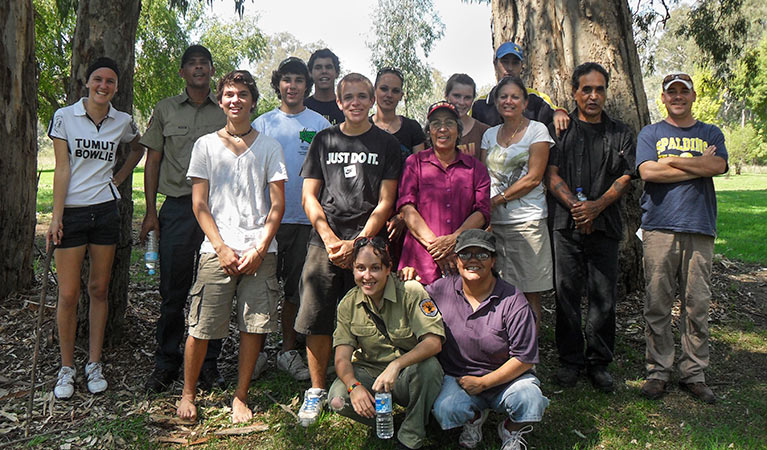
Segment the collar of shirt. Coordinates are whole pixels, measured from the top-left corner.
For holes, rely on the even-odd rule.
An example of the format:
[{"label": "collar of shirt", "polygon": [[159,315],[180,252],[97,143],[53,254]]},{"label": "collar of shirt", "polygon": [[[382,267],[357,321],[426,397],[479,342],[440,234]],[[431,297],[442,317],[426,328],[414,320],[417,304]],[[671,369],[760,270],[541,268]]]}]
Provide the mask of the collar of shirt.
[{"label": "collar of shirt", "polygon": [[[186,102],[192,103],[188,94],[185,88],[180,95],[176,97],[178,101],[179,104]],[[218,103],[218,100],[214,94],[212,90],[209,90],[209,93],[207,97],[210,102],[215,105],[219,104]]]},{"label": "collar of shirt", "polygon": [[[388,300],[393,303],[397,303],[397,289],[396,284],[394,279],[395,275],[393,273],[388,276],[386,285],[384,290],[383,299]],[[356,305],[366,302],[373,304],[372,300],[359,289],[358,292],[359,294],[355,296],[354,303]]]},{"label": "collar of shirt", "polygon": [[[74,106],[74,116],[86,116],[87,112],[85,108],[85,101],[88,97],[82,97]],[[113,107],[110,102],[108,111],[105,117],[114,118],[115,116]]]},{"label": "collar of shirt", "polygon": [[[496,277],[496,282],[493,290],[487,298],[481,302],[477,309],[470,313],[469,317],[479,313],[484,309],[493,303],[496,303],[502,299],[511,295],[515,292],[504,292],[504,284],[502,283],[500,278]],[[457,298],[461,299],[470,309],[472,308],[465,296],[463,290],[463,279],[459,276],[453,276],[454,278],[453,285]]]},{"label": "collar of shirt", "polygon": [[[439,160],[436,156],[436,151],[432,148],[431,149],[417,153],[423,162],[428,162],[445,171],[448,169],[446,168],[444,168]],[[456,164],[461,163],[467,167],[471,168],[471,156],[467,155],[456,149],[457,155],[455,160],[448,165],[449,168]]]}]

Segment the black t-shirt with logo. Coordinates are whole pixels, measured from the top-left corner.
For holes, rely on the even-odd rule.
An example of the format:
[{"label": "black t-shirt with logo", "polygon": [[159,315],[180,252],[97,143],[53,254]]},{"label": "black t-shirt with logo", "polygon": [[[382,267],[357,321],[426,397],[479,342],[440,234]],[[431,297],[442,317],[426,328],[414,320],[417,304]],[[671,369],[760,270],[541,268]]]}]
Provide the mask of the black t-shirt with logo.
[{"label": "black t-shirt with logo", "polygon": [[[336,125],[321,131],[313,139],[300,173],[303,178],[321,179],[324,183],[318,197],[330,227],[340,239],[353,239],[364,227],[370,215],[378,204],[382,180],[399,180],[401,170],[400,145],[396,138],[373,125],[367,132],[357,136],[347,136],[340,130],[340,126]],[[325,246],[316,230],[312,230],[310,245]],[[385,235],[386,230],[383,226],[380,234]]]}]

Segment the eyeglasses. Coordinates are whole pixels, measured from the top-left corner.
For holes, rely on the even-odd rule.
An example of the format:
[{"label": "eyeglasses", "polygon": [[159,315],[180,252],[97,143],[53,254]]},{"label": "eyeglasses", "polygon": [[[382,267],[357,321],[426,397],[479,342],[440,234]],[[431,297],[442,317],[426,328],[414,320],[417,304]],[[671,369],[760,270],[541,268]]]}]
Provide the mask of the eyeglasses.
[{"label": "eyeglasses", "polygon": [[479,261],[484,261],[488,260],[491,256],[490,252],[486,251],[473,252],[469,251],[461,251],[457,253],[457,254],[460,259],[465,262],[471,260],[473,257]]},{"label": "eyeglasses", "polygon": [[457,127],[457,121],[453,119],[446,119],[441,121],[437,120],[429,121],[429,128],[431,129],[438,130],[444,127],[447,128],[452,128]]},{"label": "eyeglasses", "polygon": [[666,76],[663,80],[662,84],[665,86],[668,83],[673,81],[680,80],[691,82],[692,82],[692,78],[688,74],[682,73],[677,73],[673,74],[670,74]]},{"label": "eyeglasses", "polygon": [[365,246],[370,245],[379,250],[386,251],[388,254],[388,241],[384,238],[377,236],[371,237],[362,236],[358,237],[354,240],[353,248],[356,250],[360,248]]}]

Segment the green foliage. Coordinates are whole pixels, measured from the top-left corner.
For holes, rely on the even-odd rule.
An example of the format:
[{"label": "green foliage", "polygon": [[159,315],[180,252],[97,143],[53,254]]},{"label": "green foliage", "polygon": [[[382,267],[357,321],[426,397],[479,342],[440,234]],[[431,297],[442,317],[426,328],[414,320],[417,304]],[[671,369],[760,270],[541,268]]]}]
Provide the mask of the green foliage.
[{"label": "green foliage", "polygon": [[210,50],[213,57],[217,78],[237,69],[241,69],[241,64],[246,61],[254,62],[259,60],[264,55],[267,45],[267,38],[258,30],[257,19],[253,17],[245,17],[236,21],[222,22],[212,19],[205,15],[195,27],[201,32],[199,42]]},{"label": "green foliage", "polygon": [[734,168],[736,174],[740,174],[742,166],[748,164],[763,164],[767,163],[767,145],[752,124],[746,122],[745,126],[740,126],[724,127],[724,131],[731,170]]},{"label": "green foliage", "polygon": [[74,7],[59,0],[34,0],[33,4],[35,9],[35,50],[39,76],[38,97],[38,115],[40,122],[46,125],[51,119],[55,110],[65,105],[67,87],[69,80],[70,69],[69,64],[72,46],[71,39],[73,35],[76,20]]},{"label": "green foliage", "polygon": [[755,124],[763,138],[767,138],[767,37],[765,37],[758,46],[749,49],[739,63],[732,81],[732,88],[738,97],[742,99],[754,117]]},{"label": "green foliage", "polygon": [[431,70],[424,60],[429,54],[434,43],[444,35],[444,25],[434,8],[431,0],[379,0],[378,5],[373,14],[373,28],[372,33],[377,39],[366,44],[371,51],[371,62],[377,71],[384,67],[394,67],[400,70],[404,77],[405,109],[407,116],[417,113],[411,103],[429,92],[432,83]]}]

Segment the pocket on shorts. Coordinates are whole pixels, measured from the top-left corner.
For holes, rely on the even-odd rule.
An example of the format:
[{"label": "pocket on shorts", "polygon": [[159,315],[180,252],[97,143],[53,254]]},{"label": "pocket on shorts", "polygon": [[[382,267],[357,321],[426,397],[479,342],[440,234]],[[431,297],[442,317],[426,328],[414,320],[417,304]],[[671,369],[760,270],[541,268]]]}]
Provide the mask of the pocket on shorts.
[{"label": "pocket on shorts", "polygon": [[200,312],[202,304],[202,300],[204,288],[204,283],[198,280],[199,281],[195,282],[190,291],[191,300],[189,314],[188,319],[188,323],[189,327],[195,327],[199,322]]},{"label": "pocket on shorts", "polygon": [[275,274],[266,279],[266,284],[270,305],[272,305],[276,312],[276,306],[283,297],[284,299],[284,294],[283,289]]}]

